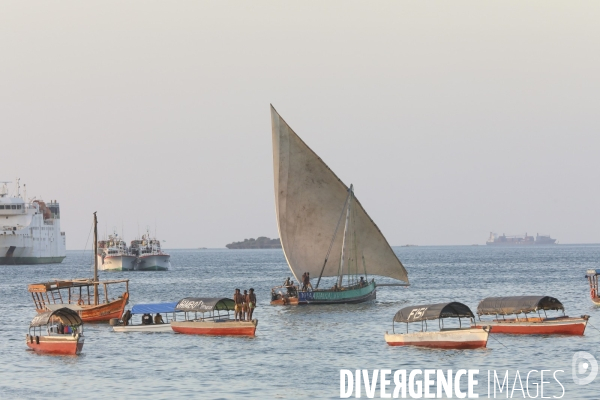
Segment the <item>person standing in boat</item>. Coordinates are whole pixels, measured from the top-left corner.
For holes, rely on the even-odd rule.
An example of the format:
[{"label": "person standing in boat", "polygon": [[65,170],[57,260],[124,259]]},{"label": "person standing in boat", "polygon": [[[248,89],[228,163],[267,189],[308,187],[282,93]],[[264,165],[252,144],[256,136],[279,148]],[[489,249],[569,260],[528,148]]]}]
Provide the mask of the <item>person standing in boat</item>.
[{"label": "person standing in boat", "polygon": [[312,284],[310,282],[310,273],[308,272],[306,272],[305,282],[306,289],[304,290],[308,290],[310,288],[311,292],[313,289]]},{"label": "person standing in boat", "polygon": [[234,295],[233,298],[235,304],[234,311],[235,321],[237,321],[241,320],[242,313],[243,301],[242,294],[240,293],[240,289],[235,289]]},{"label": "person standing in boat", "polygon": [[247,296],[247,300],[246,302],[248,306],[247,317],[247,321],[251,321],[253,316],[253,312],[256,306],[256,296],[254,293],[254,289],[250,288]]},{"label": "person standing in boat", "polygon": [[242,296],[243,301],[242,308],[242,321],[245,321],[247,316],[248,310],[248,291],[246,290],[244,290],[244,292]]}]

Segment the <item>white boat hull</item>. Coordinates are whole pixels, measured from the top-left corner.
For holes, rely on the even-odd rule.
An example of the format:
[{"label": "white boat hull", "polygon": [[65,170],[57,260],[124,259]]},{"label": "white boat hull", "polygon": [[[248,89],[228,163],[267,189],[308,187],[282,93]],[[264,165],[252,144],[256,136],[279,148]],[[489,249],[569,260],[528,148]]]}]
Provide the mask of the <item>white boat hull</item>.
[{"label": "white boat hull", "polygon": [[144,255],[140,256],[136,270],[143,271],[163,271],[171,269],[170,255],[166,254],[155,254],[153,255]]},{"label": "white boat hull", "polygon": [[173,333],[171,326],[168,322],[164,324],[140,325],[115,326],[113,326],[113,331],[116,332],[169,332]]},{"label": "white boat hull", "polygon": [[486,347],[489,333],[489,331],[481,328],[467,328],[465,329],[457,329],[428,332],[419,332],[400,334],[388,334],[386,331],[385,339],[389,346],[405,346],[407,345],[437,348],[456,349],[469,349]]},{"label": "white boat hull", "polygon": [[99,270],[106,271],[133,271],[136,263],[136,257],[132,255],[125,255],[105,256],[103,259],[102,256],[98,255],[98,262]]}]

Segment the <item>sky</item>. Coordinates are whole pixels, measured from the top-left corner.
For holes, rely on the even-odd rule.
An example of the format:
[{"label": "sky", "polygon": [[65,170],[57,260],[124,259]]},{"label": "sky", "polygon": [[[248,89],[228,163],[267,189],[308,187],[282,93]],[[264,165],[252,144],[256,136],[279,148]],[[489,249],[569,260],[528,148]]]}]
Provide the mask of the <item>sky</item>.
[{"label": "sky", "polygon": [[68,249],[83,249],[88,241],[93,212],[97,210],[101,235],[117,230],[128,242],[150,228],[170,248],[224,247],[228,243],[258,236],[278,237],[274,202],[270,104],[347,185],[354,184],[356,196],[392,245],[483,245],[490,234],[550,234],[561,243],[600,243],[600,2],[514,1],[399,2],[395,1],[238,1],[4,1],[0,2],[0,179],[27,184],[27,196],[59,201]]}]

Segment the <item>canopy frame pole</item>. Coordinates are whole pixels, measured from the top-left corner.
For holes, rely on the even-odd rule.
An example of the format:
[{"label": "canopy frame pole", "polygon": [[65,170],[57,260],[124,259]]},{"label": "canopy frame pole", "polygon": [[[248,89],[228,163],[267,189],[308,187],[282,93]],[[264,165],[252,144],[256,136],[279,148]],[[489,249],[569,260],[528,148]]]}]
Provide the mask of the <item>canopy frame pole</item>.
[{"label": "canopy frame pole", "polygon": [[336,226],[328,251],[325,258],[324,263],[319,276],[315,289],[319,288],[319,284],[327,262],[334,243],[342,218],[344,214],[344,211],[346,208],[350,194],[348,194],[345,201]]},{"label": "canopy frame pole", "polygon": [[351,203],[353,191],[353,186],[351,183],[349,190],[349,200],[347,209],[346,216],[345,226],[341,252],[339,272],[338,273],[338,288],[341,288],[342,284],[343,277],[344,259],[346,251],[345,252],[346,243],[346,239],[349,228],[349,224],[351,208]]}]

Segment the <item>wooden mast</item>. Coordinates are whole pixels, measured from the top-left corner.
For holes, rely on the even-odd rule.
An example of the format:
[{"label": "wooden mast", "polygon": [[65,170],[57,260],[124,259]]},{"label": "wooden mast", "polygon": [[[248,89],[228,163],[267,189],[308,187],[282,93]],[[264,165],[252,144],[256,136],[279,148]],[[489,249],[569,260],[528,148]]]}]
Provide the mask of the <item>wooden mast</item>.
[{"label": "wooden mast", "polygon": [[94,267],[94,306],[99,304],[98,296],[99,298],[98,289],[98,265],[97,248],[98,244],[97,237],[97,219],[96,212],[94,212],[94,241],[93,245]]}]

